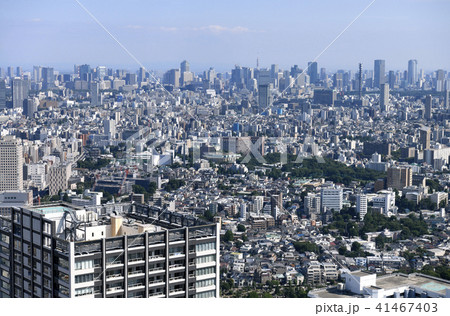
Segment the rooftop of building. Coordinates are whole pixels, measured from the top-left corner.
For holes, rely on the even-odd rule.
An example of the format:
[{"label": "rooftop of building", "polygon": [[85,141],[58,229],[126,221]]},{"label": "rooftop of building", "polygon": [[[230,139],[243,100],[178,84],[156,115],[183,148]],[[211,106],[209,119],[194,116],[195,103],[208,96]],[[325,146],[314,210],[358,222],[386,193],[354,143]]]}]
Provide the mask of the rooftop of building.
[{"label": "rooftop of building", "polygon": [[[428,292],[433,292],[437,293],[441,296],[445,297],[447,289],[450,289],[450,281],[422,274],[415,273],[407,275],[405,274],[398,273],[377,277],[376,281],[376,285],[369,286],[370,289],[377,289],[390,290],[405,287],[419,288]],[[317,289],[310,292],[310,296],[321,298],[338,298],[361,297],[361,295],[353,293],[344,289],[340,289],[336,286],[332,287]],[[371,273],[360,271],[350,273],[354,276],[361,277],[371,275]]]},{"label": "rooftop of building", "polygon": [[213,225],[212,223],[206,222],[191,215],[183,213],[135,203],[128,203],[104,205],[98,208],[94,207],[83,208],[67,203],[56,203],[52,204],[35,206],[27,206],[23,209],[37,213],[50,220],[55,222],[55,236],[64,240],[85,241],[98,240],[104,238],[117,237],[125,235],[137,235],[146,232],[158,232],[185,227]]}]

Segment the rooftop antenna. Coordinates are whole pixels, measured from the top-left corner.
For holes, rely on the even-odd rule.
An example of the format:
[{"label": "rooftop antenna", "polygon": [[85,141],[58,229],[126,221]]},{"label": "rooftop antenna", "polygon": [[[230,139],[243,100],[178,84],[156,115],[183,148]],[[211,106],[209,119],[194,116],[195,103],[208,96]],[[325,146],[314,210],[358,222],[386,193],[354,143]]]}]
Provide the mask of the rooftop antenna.
[{"label": "rooftop antenna", "polygon": [[256,68],[259,69],[259,57],[257,57],[256,64]]}]

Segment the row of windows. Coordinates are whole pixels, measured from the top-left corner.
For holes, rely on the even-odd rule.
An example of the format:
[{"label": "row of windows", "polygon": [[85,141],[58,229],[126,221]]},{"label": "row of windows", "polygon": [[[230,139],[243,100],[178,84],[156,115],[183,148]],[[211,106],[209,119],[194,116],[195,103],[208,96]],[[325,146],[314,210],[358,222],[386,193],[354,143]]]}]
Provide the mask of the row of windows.
[{"label": "row of windows", "polygon": [[90,286],[92,287],[86,287],[78,289],[75,289],[75,296],[80,296],[93,294],[94,292],[94,287]]},{"label": "row of windows", "polygon": [[75,270],[79,270],[90,269],[94,268],[94,260],[86,260],[82,261],[79,261],[75,262]]},{"label": "row of windows", "polygon": [[206,268],[201,268],[196,270],[196,276],[200,276],[204,275],[211,274],[215,273],[215,267],[208,267]]},{"label": "row of windows", "polygon": [[197,257],[196,260],[196,264],[201,264],[215,261],[216,256],[214,255],[206,255],[208,256]]},{"label": "row of windows", "polygon": [[94,274],[93,273],[89,274],[79,275],[75,276],[75,283],[80,283],[89,282],[94,280]]},{"label": "row of windows", "polygon": [[209,279],[198,281],[196,283],[196,288],[201,288],[213,285],[215,285],[215,283],[216,279],[214,278],[210,279]]},{"label": "row of windows", "polygon": [[215,250],[215,248],[216,244],[213,242],[209,242],[207,243],[197,244],[196,247],[196,252],[207,251],[211,250]]},{"label": "row of windows", "polygon": [[197,293],[195,296],[195,298],[210,298],[215,297],[215,290],[210,290],[212,291],[201,292],[203,293]]}]

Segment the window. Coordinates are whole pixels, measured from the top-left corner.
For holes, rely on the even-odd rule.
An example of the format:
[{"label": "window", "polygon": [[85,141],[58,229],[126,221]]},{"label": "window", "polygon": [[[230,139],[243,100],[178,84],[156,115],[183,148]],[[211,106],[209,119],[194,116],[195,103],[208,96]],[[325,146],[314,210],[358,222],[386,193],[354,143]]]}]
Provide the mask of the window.
[{"label": "window", "polygon": [[0,233],[0,240],[5,243],[8,244],[10,243],[10,239],[9,236],[3,233]]},{"label": "window", "polygon": [[80,296],[93,294],[94,292],[94,287],[83,287],[85,288],[75,289],[75,296]]},{"label": "window", "polygon": [[44,232],[48,234],[51,234],[51,224],[46,222],[44,222]]},{"label": "window", "polygon": [[197,269],[196,272],[196,276],[198,276],[210,274],[214,274],[215,272],[215,267],[208,267],[206,268]]},{"label": "window", "polygon": [[20,240],[14,240],[14,249],[21,251],[21,248],[22,244]]},{"label": "window", "polygon": [[69,282],[69,275],[67,275],[67,274],[60,271],[58,273],[58,277],[61,281],[62,280],[66,282]]},{"label": "window", "polygon": [[196,258],[196,264],[199,264],[211,262],[215,261],[215,257],[217,256],[214,255],[206,255],[208,256],[204,256]]},{"label": "window", "polygon": [[213,242],[208,242],[210,243],[205,243],[197,244],[196,247],[196,252],[200,252],[204,251],[215,250],[215,243]]},{"label": "window", "polygon": [[50,263],[50,253],[49,253],[45,251],[43,251],[43,261],[47,263]]},{"label": "window", "polygon": [[29,255],[31,255],[31,245],[27,243],[24,242],[23,245],[23,253]]},{"label": "window", "polygon": [[90,269],[94,268],[94,260],[86,260],[82,261],[79,261],[75,262],[75,270],[79,270]]},{"label": "window", "polygon": [[169,250],[169,255],[179,255],[184,254],[184,247],[182,246],[178,246],[180,247],[170,247]]},{"label": "window", "polygon": [[33,257],[38,258],[40,258],[41,254],[41,250],[38,248],[34,247],[33,250]]},{"label": "window", "polygon": [[94,280],[94,274],[90,273],[92,274],[88,274],[80,275],[75,276],[75,283],[80,283],[89,282]]},{"label": "window", "polygon": [[9,259],[6,259],[2,257],[0,257],[0,264],[4,265],[9,267],[10,265]]},{"label": "window", "polygon": [[40,220],[39,220],[35,218],[33,218],[33,230],[37,231],[41,231],[41,229]]},{"label": "window", "polygon": [[1,271],[1,276],[6,277],[4,278],[9,278],[10,276],[9,271],[2,269],[0,269]]},{"label": "window", "polygon": [[195,296],[195,298],[208,298],[215,297],[215,290],[210,290],[212,291],[201,292],[203,293],[197,293]]},{"label": "window", "polygon": [[51,238],[47,237],[44,237],[44,247],[52,248],[51,247]]},{"label": "window", "polygon": [[0,246],[0,253],[9,254],[9,249],[3,246]]},{"label": "window", "polygon": [[215,285],[215,278],[210,278],[212,279],[208,279],[199,281],[196,282],[196,288],[200,288],[210,286]]}]

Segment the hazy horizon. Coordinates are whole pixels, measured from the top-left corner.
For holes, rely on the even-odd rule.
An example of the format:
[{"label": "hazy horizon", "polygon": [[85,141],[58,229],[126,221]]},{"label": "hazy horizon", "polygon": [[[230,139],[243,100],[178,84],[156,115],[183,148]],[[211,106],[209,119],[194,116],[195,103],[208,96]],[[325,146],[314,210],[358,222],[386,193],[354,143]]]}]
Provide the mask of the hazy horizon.
[{"label": "hazy horizon", "polygon": [[[256,3],[250,3],[234,0],[221,3],[195,0],[187,2],[175,1],[153,1],[145,2],[134,0],[126,2],[98,0],[92,1],[81,0],[82,4],[148,69],[160,71],[178,67],[183,59],[190,61],[192,71],[199,72],[213,66],[219,72],[230,71],[235,65],[255,67],[257,57],[261,69],[277,63],[281,69],[288,69],[295,64],[304,69],[371,1],[343,0],[338,2],[330,0],[316,1],[287,1],[282,4],[264,0]],[[33,65],[53,66],[62,72],[71,72],[74,64],[104,65],[108,67],[134,70],[140,67],[74,0],[43,1],[20,0],[4,2],[0,15],[0,44],[0,63],[2,67],[20,66],[31,71]],[[408,59],[418,59],[418,68],[428,72],[440,69],[450,69],[448,31],[447,17],[450,12],[450,2],[443,0],[377,0],[318,60],[319,68],[325,67],[329,72],[340,69],[356,71],[360,61],[366,70],[373,70],[373,59],[386,59],[386,71],[406,70]]]}]

